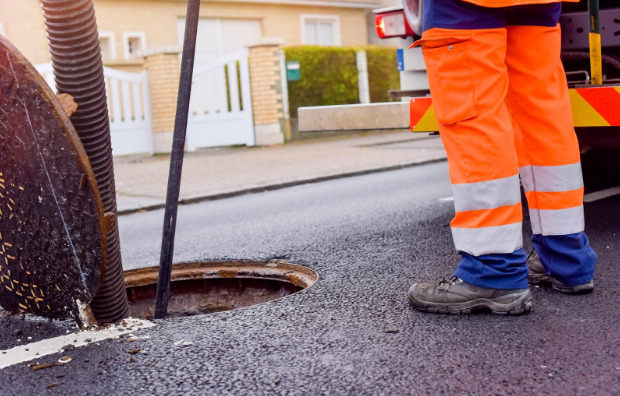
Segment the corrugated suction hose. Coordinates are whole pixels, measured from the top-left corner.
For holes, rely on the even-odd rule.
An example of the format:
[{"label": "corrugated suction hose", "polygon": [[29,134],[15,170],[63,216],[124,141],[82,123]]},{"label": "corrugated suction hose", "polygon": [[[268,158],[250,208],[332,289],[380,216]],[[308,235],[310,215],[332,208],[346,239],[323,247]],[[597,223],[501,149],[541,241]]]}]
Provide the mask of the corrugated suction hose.
[{"label": "corrugated suction hose", "polygon": [[[561,53],[561,60],[569,61],[578,60],[590,60],[590,52],[581,52],[565,51]],[[608,65],[614,68],[618,71],[620,71],[620,61],[610,56],[606,55],[601,55],[603,63]]]},{"label": "corrugated suction hose", "polygon": [[[95,175],[101,195],[104,211],[116,213],[116,198],[111,140],[106,89],[93,0],[41,0],[57,89],[59,93],[66,93],[72,96],[78,105],[78,109],[71,119],[86,151]],[[107,268],[100,287],[91,304],[94,315],[99,323],[114,323],[128,316],[128,305],[123,275],[118,228],[115,224],[108,232]]]}]

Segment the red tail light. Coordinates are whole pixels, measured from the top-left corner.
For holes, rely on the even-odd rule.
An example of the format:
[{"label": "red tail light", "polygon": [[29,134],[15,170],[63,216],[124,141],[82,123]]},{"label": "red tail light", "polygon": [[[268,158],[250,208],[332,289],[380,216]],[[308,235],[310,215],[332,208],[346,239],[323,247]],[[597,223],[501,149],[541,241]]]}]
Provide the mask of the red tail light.
[{"label": "red tail light", "polygon": [[376,30],[379,37],[383,39],[386,38],[401,37],[412,36],[415,34],[408,24],[403,11],[399,10],[400,11],[394,11],[383,13],[379,13],[375,16]]}]

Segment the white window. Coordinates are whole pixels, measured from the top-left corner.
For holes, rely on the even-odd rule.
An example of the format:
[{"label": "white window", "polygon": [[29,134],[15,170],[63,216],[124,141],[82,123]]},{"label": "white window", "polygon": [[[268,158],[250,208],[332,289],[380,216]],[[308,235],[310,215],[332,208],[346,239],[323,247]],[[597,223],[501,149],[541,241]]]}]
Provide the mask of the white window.
[{"label": "white window", "polygon": [[140,52],[146,49],[146,41],[144,32],[124,32],[123,35],[124,49],[124,53],[125,59],[132,59],[138,57]]},{"label": "white window", "polygon": [[117,59],[116,58],[115,38],[113,32],[99,32],[99,38],[102,56],[104,62]]},{"label": "white window", "polygon": [[302,41],[303,44],[328,46],[340,46],[341,43],[339,16],[323,15],[316,15],[302,14],[301,17]]}]

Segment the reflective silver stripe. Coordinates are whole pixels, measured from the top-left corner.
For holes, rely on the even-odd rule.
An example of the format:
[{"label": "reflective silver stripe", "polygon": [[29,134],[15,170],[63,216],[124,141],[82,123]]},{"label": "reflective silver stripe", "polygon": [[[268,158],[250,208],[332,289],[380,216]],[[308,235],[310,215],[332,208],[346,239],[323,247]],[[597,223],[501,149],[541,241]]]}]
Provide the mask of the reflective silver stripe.
[{"label": "reflective silver stripe", "polygon": [[534,177],[536,191],[545,192],[556,192],[576,190],[583,187],[583,183],[581,163],[578,162],[573,164],[560,166],[532,166]]},{"label": "reflective silver stripe", "polygon": [[512,253],[523,246],[522,235],[522,222],[512,224],[492,227],[474,228],[452,228],[452,234],[457,251],[465,252],[474,256],[478,256],[486,254]]},{"label": "reflective silver stripe", "polygon": [[[532,226],[534,234],[551,235],[563,235],[581,232],[585,230],[585,222],[584,218],[583,205],[576,207],[567,209],[551,210],[530,209],[530,216],[532,220]],[[533,219],[538,219],[536,223]]]},{"label": "reflective silver stripe", "polygon": [[534,234],[542,234],[542,227],[540,218],[540,214],[538,209],[529,209],[530,222],[531,224],[532,230]]},{"label": "reflective silver stripe", "polygon": [[534,178],[532,170],[532,167],[528,165],[528,166],[521,167],[519,170],[523,187],[526,193],[527,192],[534,191],[535,189]]},{"label": "reflective silver stripe", "polygon": [[452,187],[455,206],[455,210],[459,212],[472,210],[491,209],[509,205],[513,205],[521,202],[519,183],[519,175],[510,177],[481,182],[471,183],[453,184]]},{"label": "reflective silver stripe", "polygon": [[520,173],[523,185],[526,192],[532,191],[547,192],[558,192],[575,190],[583,187],[583,183],[581,162],[572,164],[559,166],[526,166],[520,168]]}]

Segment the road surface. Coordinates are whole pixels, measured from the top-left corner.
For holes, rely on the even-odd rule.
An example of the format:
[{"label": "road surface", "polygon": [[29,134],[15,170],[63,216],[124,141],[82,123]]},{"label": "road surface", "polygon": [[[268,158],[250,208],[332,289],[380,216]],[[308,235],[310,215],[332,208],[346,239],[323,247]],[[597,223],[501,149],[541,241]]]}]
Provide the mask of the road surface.
[{"label": "road surface", "polygon": [[[526,394],[557,394],[610,395],[620,393],[620,295],[617,284],[620,279],[620,194],[585,204],[588,234],[599,257],[595,293],[583,296],[565,296],[545,288],[533,288],[535,304],[532,314],[516,318],[479,314],[457,317],[419,313],[408,306],[405,293],[410,283],[450,276],[459,258],[453,248],[449,228],[453,210],[446,162],[342,179],[180,207],[175,262],[205,260],[240,259],[266,260],[275,258],[309,266],[321,275],[315,286],[284,299],[244,309],[203,316],[156,321],[156,327],[139,331],[139,340],[130,344],[109,340],[39,359],[44,364],[66,355],[74,359],[64,366],[35,371],[25,362],[0,370],[0,395],[58,394],[71,395],[281,395]],[[124,264],[127,269],[158,264],[163,211],[153,211],[120,217]],[[65,334],[70,324],[9,317],[0,320],[0,349]],[[128,355],[128,350],[137,348],[147,353]],[[523,225],[529,238],[529,222]]]}]

